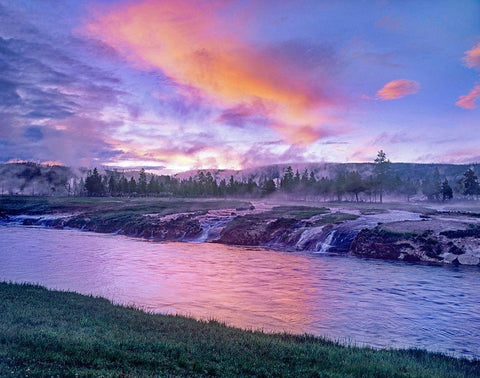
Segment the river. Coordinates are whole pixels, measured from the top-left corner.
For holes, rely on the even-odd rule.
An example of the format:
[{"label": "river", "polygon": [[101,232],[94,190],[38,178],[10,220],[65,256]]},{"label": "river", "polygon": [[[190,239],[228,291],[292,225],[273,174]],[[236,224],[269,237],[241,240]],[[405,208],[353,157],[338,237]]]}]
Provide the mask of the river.
[{"label": "river", "polygon": [[238,327],[298,333],[309,333],[352,344],[380,347],[415,347],[471,358],[480,358],[480,270],[475,267],[440,267],[310,253],[289,253],[256,248],[240,248],[210,243],[157,243],[115,235],[96,234],[74,230],[56,230],[39,227],[0,226],[0,281],[37,283],[52,289],[68,290],[105,297],[117,303],[132,305],[154,312],[183,314],[202,319],[214,318]]}]

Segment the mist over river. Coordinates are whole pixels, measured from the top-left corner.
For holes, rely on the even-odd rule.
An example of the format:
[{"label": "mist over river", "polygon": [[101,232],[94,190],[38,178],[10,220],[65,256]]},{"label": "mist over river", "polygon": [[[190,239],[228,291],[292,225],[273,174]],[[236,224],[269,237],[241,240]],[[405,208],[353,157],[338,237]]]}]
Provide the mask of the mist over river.
[{"label": "mist over river", "polygon": [[202,319],[214,318],[238,327],[298,333],[309,333],[349,343],[379,347],[416,347],[471,358],[480,358],[480,270],[476,267],[442,267],[363,259],[314,253],[289,253],[256,248],[240,248],[210,243],[157,243],[115,235],[11,225],[0,227],[0,281],[37,283],[47,287],[106,297],[117,303],[132,305],[154,312],[183,314]]}]

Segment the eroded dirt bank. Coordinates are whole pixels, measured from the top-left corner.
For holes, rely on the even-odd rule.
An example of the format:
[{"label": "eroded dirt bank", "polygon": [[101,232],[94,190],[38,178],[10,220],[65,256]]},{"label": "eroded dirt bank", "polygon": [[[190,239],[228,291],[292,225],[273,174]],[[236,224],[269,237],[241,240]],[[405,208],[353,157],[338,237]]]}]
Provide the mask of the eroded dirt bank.
[{"label": "eroded dirt bank", "polygon": [[480,213],[463,209],[459,211],[406,204],[369,204],[337,203],[300,205],[296,203],[284,203],[252,202],[233,200],[163,199],[72,199],[56,200],[6,197],[0,200],[0,222],[61,228],[72,228],[103,233],[114,233],[160,241],[212,242],[232,245],[269,247],[284,250],[296,250],[320,253],[348,253],[361,257],[443,264],[480,265]]}]

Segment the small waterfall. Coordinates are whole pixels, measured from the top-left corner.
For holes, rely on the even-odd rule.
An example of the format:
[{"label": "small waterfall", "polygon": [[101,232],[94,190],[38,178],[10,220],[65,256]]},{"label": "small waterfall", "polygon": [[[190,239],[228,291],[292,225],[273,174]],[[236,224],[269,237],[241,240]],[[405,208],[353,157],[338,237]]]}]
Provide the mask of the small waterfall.
[{"label": "small waterfall", "polygon": [[297,250],[307,250],[316,252],[321,253],[326,253],[332,246],[336,232],[336,230],[328,229],[325,231],[323,226],[319,227],[307,228],[302,234],[295,246]]},{"label": "small waterfall", "polygon": [[323,240],[323,226],[319,226],[321,227],[316,227],[308,228],[304,230],[295,246],[296,250],[310,250],[316,246],[319,240]]},{"label": "small waterfall", "polygon": [[359,231],[364,227],[362,223],[354,221],[352,222],[346,222],[332,227],[328,226],[314,227],[305,229],[295,246],[296,250],[311,251],[318,253],[348,253],[352,243]]},{"label": "small waterfall", "polygon": [[193,240],[193,242],[205,242],[209,241],[214,240],[220,237],[221,232],[228,222],[232,220],[236,215],[234,210],[210,210],[204,215],[199,216],[196,218],[200,223],[202,229],[202,233],[198,237]]},{"label": "small waterfall", "polygon": [[[322,242],[318,243],[316,247],[315,252],[320,253],[327,253],[332,246],[332,243],[334,239],[334,236],[336,232],[337,231],[333,230],[332,231],[328,233],[326,239]],[[320,249],[317,248],[320,247]]]}]

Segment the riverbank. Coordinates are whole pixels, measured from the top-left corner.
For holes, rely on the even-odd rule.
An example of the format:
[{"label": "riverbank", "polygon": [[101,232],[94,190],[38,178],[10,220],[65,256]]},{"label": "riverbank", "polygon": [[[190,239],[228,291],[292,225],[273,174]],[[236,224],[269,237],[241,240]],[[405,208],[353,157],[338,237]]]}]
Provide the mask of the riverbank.
[{"label": "riverbank", "polygon": [[480,209],[476,204],[461,203],[456,205],[399,203],[329,203],[278,201],[253,202],[231,199],[149,198],[128,198],[22,197],[9,196],[0,198],[0,221],[57,228],[70,228],[103,233],[113,233],[159,241],[213,242],[230,245],[249,246],[258,246],[286,251],[309,251],[313,252],[350,254],[354,256],[435,264],[480,265]]},{"label": "riverbank", "polygon": [[454,358],[418,350],[375,350],[368,348],[346,347],[333,342],[307,335],[267,334],[228,327],[215,321],[203,322],[179,316],[149,314],[136,309],[113,305],[105,299],[64,292],[50,291],[37,286],[0,283],[0,305],[2,320],[0,324],[0,376],[52,375],[135,376],[156,375],[195,376],[360,376],[459,377],[480,375],[480,362]]}]

